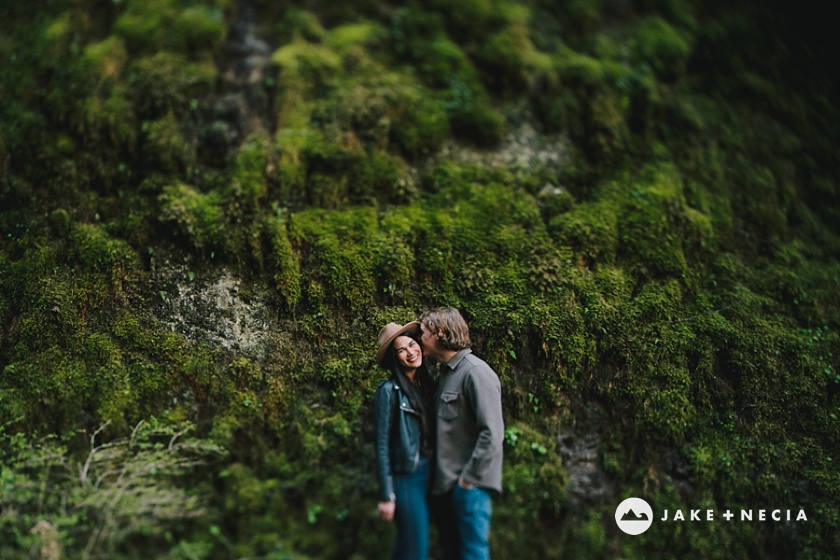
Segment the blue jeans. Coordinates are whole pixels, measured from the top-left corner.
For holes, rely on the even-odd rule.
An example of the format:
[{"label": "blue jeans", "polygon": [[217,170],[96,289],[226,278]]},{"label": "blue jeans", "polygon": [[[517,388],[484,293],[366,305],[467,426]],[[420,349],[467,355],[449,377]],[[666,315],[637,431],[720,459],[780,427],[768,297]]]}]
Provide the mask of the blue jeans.
[{"label": "blue jeans", "polygon": [[442,549],[446,560],[489,560],[490,556],[488,539],[492,512],[492,500],[489,492],[481,488],[464,489],[457,482],[455,487],[445,494],[435,497],[435,517],[439,531]]},{"label": "blue jeans", "polygon": [[394,487],[396,498],[395,521],[397,529],[397,535],[391,556],[391,560],[427,560],[429,549],[429,521],[428,494],[430,486],[431,472],[430,460],[424,458],[420,458],[418,465],[413,473],[406,475],[394,475]]}]

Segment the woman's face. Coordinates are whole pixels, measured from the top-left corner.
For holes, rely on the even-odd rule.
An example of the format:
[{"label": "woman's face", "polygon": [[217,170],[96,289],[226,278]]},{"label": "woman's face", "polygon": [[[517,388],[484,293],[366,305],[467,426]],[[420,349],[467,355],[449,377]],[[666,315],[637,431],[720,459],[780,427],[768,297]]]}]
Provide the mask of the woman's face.
[{"label": "woman's face", "polygon": [[422,350],[418,342],[408,336],[399,336],[394,340],[393,345],[398,365],[403,370],[415,370],[422,365]]}]

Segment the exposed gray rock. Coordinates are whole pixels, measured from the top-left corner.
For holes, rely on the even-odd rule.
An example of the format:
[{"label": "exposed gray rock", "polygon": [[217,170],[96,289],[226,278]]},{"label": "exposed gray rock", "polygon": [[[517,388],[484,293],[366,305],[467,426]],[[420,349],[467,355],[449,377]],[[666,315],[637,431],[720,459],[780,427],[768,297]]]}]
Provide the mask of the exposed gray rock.
[{"label": "exposed gray rock", "polygon": [[170,264],[167,268],[170,280],[163,282],[167,289],[161,294],[164,304],[161,309],[160,319],[171,331],[180,333],[191,340],[204,342],[233,354],[242,355],[259,362],[264,360],[276,346],[276,339],[279,328],[277,316],[271,305],[268,291],[261,291],[256,287],[243,288],[243,282],[228,270],[221,269],[216,277],[208,279],[192,278],[186,265]]},{"label": "exposed gray rock", "polygon": [[539,133],[526,119],[519,126],[509,131],[501,145],[496,149],[490,150],[473,148],[450,141],[445,144],[437,155],[436,160],[449,160],[457,162],[494,167],[505,167],[515,170],[531,170],[535,168],[543,168],[558,170],[569,165],[571,160],[568,139],[562,135],[546,135]]},{"label": "exposed gray rock", "polygon": [[615,490],[602,468],[600,450],[601,438],[597,431],[597,422],[587,421],[599,415],[599,410],[593,405],[587,405],[581,413],[582,422],[568,428],[556,437],[558,450],[563,460],[563,464],[569,476],[567,487],[567,495],[571,509],[591,506],[613,500],[616,494]]}]

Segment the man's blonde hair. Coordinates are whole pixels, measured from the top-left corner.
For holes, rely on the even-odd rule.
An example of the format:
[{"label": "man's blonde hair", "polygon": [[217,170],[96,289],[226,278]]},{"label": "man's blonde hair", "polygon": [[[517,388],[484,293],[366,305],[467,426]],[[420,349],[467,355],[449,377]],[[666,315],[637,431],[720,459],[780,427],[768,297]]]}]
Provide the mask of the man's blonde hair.
[{"label": "man's blonde hair", "polygon": [[448,350],[458,351],[471,347],[471,342],[468,325],[458,310],[451,307],[440,307],[422,312],[418,320],[436,336],[441,346]]}]

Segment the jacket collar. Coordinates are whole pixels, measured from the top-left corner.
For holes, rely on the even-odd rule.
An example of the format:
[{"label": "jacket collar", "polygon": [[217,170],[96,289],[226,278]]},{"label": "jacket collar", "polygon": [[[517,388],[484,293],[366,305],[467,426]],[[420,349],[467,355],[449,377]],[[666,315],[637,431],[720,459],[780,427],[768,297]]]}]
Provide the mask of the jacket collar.
[{"label": "jacket collar", "polygon": [[444,367],[454,370],[458,366],[465,356],[472,352],[470,348],[460,350],[455,356],[453,356],[450,360]]}]

